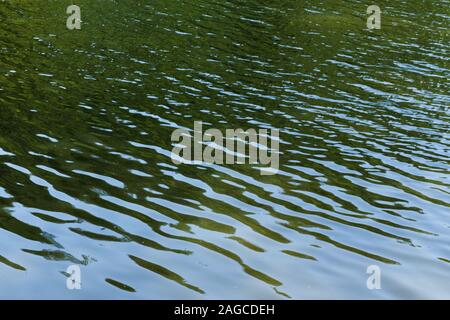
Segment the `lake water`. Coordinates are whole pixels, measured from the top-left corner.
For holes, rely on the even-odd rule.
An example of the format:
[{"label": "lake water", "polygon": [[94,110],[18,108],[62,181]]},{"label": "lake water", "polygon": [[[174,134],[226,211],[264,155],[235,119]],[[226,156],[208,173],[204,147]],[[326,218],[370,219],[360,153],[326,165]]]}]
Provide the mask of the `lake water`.
[{"label": "lake water", "polygon": [[[449,1],[376,1],[382,10],[381,30],[367,30],[367,1],[230,0],[76,0],[12,0],[0,3],[0,298],[41,298],[210,299],[221,298],[300,299],[323,298],[341,299],[450,298],[450,190]],[[206,128],[258,128],[280,129],[280,167],[277,175],[262,176],[253,165],[224,165],[190,164],[173,165],[171,134],[176,128],[193,128],[193,122],[202,120]],[[74,2],[81,7],[82,30],[66,29],[66,7]],[[66,287],[67,267],[80,265],[82,290],[70,290]],[[381,290],[367,289],[368,267],[381,271]]]}]

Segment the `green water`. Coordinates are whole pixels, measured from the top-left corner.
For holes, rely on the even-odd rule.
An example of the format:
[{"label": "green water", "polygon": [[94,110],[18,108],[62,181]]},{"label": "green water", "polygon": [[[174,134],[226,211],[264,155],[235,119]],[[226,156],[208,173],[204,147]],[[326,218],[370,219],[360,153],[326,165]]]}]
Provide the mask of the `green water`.
[{"label": "green water", "polygon": [[[339,299],[450,298],[450,191],[449,38],[450,1],[376,1],[382,10],[382,29],[369,31],[366,27],[367,1],[229,0],[73,0],[0,1],[0,298],[11,298],[240,299],[335,298]],[[280,128],[280,167],[277,175],[263,176],[251,165],[172,164],[170,135],[176,128],[190,128],[200,119],[207,128]],[[74,2],[81,7],[82,30],[66,29],[66,7]],[[67,290],[67,267],[81,265],[82,290]],[[366,269],[373,264],[381,269],[381,290],[368,290]]]}]

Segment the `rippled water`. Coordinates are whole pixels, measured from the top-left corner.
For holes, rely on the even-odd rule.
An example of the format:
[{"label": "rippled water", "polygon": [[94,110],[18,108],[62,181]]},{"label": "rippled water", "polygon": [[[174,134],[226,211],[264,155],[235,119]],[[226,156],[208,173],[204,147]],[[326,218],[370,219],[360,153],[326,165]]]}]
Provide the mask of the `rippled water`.
[{"label": "rippled water", "polygon": [[[383,11],[382,30],[366,31],[366,1],[174,0],[133,1],[77,0],[83,19],[81,31],[66,30],[66,8],[73,0],[13,0],[0,3],[0,298],[346,298],[450,298],[450,232],[449,37],[450,1],[376,1]],[[250,165],[174,165],[170,158],[172,130],[191,127],[196,119],[213,128],[279,128],[281,132],[280,172],[275,176],[262,176]],[[72,264],[81,264],[82,290],[67,290],[65,270]],[[381,267],[382,290],[367,290],[367,269],[371,264]]]}]

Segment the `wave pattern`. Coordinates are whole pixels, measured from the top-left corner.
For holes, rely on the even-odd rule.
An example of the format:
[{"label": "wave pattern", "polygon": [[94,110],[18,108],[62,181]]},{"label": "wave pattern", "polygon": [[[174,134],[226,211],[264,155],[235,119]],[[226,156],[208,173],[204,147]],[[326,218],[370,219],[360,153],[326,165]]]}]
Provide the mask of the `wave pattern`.
[{"label": "wave pattern", "polygon": [[[11,1],[0,3],[0,277],[2,298],[403,298],[449,298],[450,253],[449,97],[449,1],[378,1],[383,11],[382,30],[366,31],[366,4],[362,1],[249,1],[207,0],[105,1],[79,0],[83,22],[81,31],[65,30],[65,9],[71,1]],[[281,145],[279,175],[263,176],[249,165],[174,165],[170,158],[172,130],[192,127],[196,119],[213,128],[280,128]],[[72,264],[82,265],[82,291],[67,291],[65,269]],[[378,265],[382,271],[383,290],[367,290],[367,266]]]}]

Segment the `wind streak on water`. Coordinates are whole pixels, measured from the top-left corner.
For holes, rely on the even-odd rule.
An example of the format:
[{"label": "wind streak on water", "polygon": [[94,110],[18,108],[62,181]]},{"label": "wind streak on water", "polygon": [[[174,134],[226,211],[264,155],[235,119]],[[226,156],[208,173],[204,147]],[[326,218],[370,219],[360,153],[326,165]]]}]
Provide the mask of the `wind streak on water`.
[{"label": "wind streak on water", "polygon": [[[157,1],[78,1],[83,15],[82,31],[65,30],[65,10],[70,1],[33,1],[10,1],[0,4],[0,242],[0,297],[17,298],[356,298],[450,298],[448,279],[450,265],[449,234],[449,82],[448,36],[449,2],[414,1],[378,2],[383,11],[381,31],[366,31],[366,4],[361,1]],[[281,132],[280,174],[262,177],[251,165],[174,165],[170,158],[172,130],[193,127],[194,120],[201,120],[210,128],[279,128]],[[65,269],[72,264],[82,265],[82,291],[67,291]],[[381,266],[383,290],[371,291],[366,288],[367,266]]]}]

